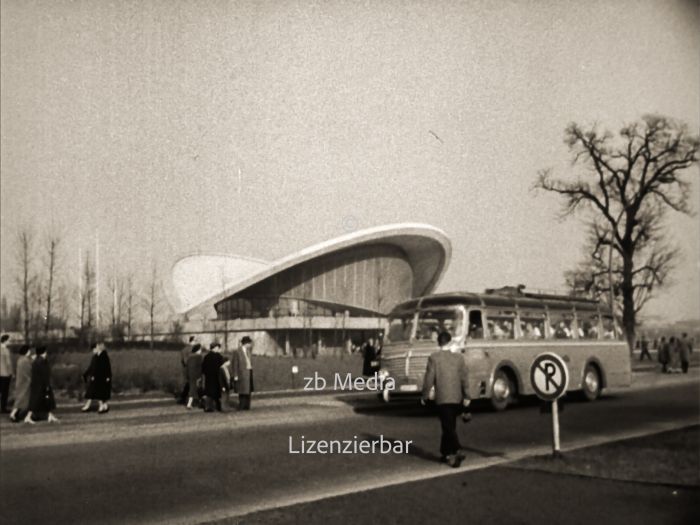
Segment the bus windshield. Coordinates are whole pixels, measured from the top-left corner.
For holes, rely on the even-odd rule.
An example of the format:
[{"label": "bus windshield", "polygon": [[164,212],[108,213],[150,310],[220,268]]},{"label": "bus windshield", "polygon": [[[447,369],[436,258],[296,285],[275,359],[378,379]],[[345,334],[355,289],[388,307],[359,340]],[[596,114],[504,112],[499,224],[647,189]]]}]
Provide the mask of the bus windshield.
[{"label": "bus windshield", "polygon": [[414,315],[413,313],[406,313],[404,314],[390,317],[389,322],[389,328],[387,336],[389,342],[400,342],[409,341],[412,334]]},{"label": "bus windshield", "polygon": [[465,321],[463,310],[458,308],[442,308],[422,311],[419,313],[418,324],[415,336],[417,340],[424,340],[437,341],[438,334],[443,331],[449,332],[453,338],[459,337],[463,334]]}]

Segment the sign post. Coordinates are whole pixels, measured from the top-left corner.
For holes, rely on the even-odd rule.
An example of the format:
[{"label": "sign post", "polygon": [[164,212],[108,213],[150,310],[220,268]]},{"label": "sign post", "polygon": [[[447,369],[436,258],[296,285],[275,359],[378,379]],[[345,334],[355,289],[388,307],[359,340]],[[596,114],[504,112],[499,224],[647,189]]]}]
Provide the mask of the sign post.
[{"label": "sign post", "polygon": [[539,398],[552,403],[552,428],[553,456],[560,456],[560,439],[558,409],[558,398],[562,396],[566,391],[568,386],[569,378],[568,368],[564,360],[556,354],[548,352],[537,356],[533,362],[530,369],[530,379],[532,387]]}]

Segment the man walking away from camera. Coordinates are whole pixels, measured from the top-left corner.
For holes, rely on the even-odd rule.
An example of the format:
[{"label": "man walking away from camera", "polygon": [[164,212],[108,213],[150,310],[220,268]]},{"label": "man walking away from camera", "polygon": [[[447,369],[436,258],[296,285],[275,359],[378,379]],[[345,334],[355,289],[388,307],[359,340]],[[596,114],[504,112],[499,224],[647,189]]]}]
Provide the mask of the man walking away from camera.
[{"label": "man walking away from camera", "polygon": [[447,332],[441,332],[438,336],[439,351],[433,353],[429,356],[422,392],[422,404],[429,398],[431,389],[435,387],[435,402],[442,429],[442,433],[440,449],[443,461],[453,468],[459,467],[463,458],[459,451],[461,447],[456,429],[457,418],[470,403],[468,387],[468,372],[462,354],[451,352],[448,346],[452,336]]},{"label": "man walking away from camera", "polygon": [[9,389],[13,371],[10,352],[8,346],[10,337],[7,333],[0,336],[0,409],[3,414],[8,412],[7,406],[9,397]]},{"label": "man walking away from camera", "polygon": [[692,350],[692,345],[687,333],[683,333],[682,338],[680,341],[680,356],[681,368],[683,373],[688,373],[690,357]]},{"label": "man walking away from camera", "polygon": [[234,392],[238,393],[239,399],[239,410],[250,410],[251,404],[251,394],[254,390],[253,377],[253,372],[251,356],[253,343],[249,336],[244,336],[241,340],[241,345],[233,354],[231,364],[231,372],[233,376],[234,388]]}]

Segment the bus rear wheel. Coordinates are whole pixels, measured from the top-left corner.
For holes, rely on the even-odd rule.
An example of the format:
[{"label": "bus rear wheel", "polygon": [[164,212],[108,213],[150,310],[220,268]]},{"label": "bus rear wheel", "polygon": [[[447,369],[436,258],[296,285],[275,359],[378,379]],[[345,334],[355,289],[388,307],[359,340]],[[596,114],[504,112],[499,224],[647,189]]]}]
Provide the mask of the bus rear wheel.
[{"label": "bus rear wheel", "polygon": [[513,402],[516,394],[516,387],[514,382],[507,372],[500,368],[495,374],[494,377],[490,401],[492,408],[497,411],[503,411]]},{"label": "bus rear wheel", "polygon": [[596,366],[589,363],[586,366],[583,377],[582,386],[582,391],[586,400],[590,401],[594,401],[600,396],[601,388],[601,380],[600,373]]}]

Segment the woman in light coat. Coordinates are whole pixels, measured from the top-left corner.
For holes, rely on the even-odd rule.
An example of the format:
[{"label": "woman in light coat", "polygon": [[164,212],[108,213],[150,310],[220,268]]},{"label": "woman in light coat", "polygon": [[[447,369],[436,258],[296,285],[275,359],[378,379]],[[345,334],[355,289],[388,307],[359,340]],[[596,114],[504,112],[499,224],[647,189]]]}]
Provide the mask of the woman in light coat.
[{"label": "woman in light coat", "polygon": [[191,409],[196,401],[198,405],[202,381],[202,364],[201,345],[197,343],[192,346],[191,352],[186,361],[186,367],[187,381],[189,385],[187,409]]},{"label": "woman in light coat", "polygon": [[19,351],[19,356],[16,368],[15,396],[13,408],[9,417],[11,421],[18,422],[22,415],[28,411],[29,407],[32,367],[32,349],[27,345],[23,345]]}]

